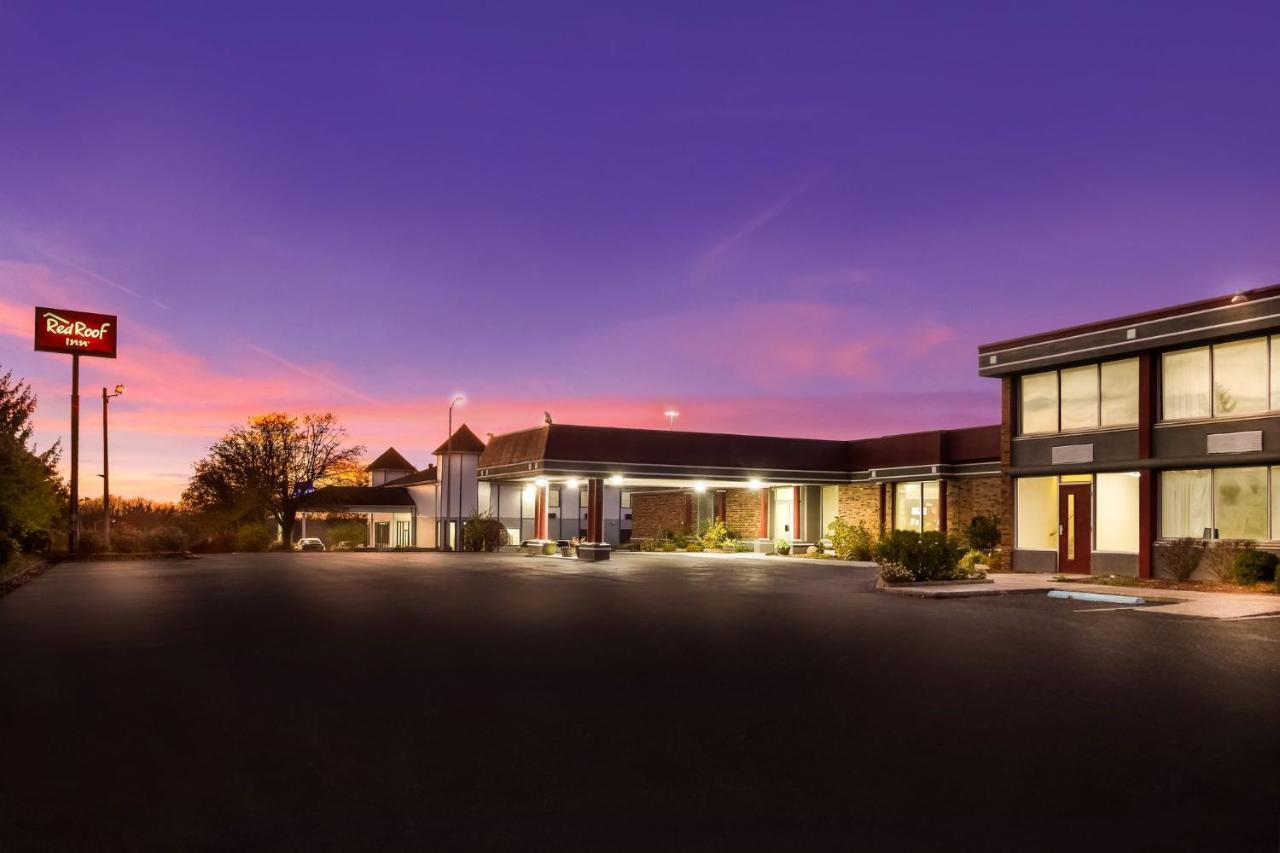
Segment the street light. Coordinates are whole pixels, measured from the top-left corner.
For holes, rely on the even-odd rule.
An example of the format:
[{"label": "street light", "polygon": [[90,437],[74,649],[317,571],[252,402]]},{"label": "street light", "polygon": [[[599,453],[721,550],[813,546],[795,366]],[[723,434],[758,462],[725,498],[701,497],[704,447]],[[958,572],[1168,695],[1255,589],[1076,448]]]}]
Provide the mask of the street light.
[{"label": "street light", "polygon": [[[446,539],[447,541],[450,525],[454,525],[454,535],[449,550],[457,550],[460,538],[460,518],[462,494],[461,475],[461,465],[459,465],[459,504],[458,508],[459,514],[458,520],[447,514],[451,503],[450,496],[446,491]],[[450,471],[453,429],[452,428],[452,416],[454,405],[465,401],[464,395],[458,394],[452,399],[448,411],[448,435],[446,445],[445,471],[451,479]]]},{"label": "street light", "polygon": [[673,429],[674,421],[680,414],[677,410],[669,409],[664,412],[664,416],[668,417],[669,421],[669,431]]},{"label": "street light", "polygon": [[111,398],[123,395],[126,387],[122,384],[117,384],[114,388],[114,392],[109,394],[107,388],[103,386],[102,393],[103,454],[103,511],[104,515],[103,526],[104,550],[110,551],[110,505],[109,482],[108,439],[108,405]]}]

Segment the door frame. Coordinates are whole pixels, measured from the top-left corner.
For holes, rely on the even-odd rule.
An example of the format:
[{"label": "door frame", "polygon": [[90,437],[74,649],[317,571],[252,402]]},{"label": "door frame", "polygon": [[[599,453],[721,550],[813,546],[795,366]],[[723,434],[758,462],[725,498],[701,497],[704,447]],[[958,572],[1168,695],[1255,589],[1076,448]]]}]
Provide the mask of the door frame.
[{"label": "door frame", "polygon": [[[1079,574],[1091,574],[1092,533],[1093,529],[1093,482],[1060,482],[1058,486],[1058,571]],[[1069,550],[1074,547],[1074,559],[1068,559]],[[1074,510],[1074,520],[1070,514]]]}]

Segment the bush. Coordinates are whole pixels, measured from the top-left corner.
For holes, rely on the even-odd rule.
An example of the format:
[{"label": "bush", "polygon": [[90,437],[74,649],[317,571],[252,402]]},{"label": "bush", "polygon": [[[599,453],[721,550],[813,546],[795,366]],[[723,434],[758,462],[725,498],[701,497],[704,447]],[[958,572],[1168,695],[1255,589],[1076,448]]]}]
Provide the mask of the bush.
[{"label": "bush", "polygon": [[235,547],[237,551],[252,552],[267,550],[274,542],[271,529],[264,521],[242,525],[237,531],[235,537]]},{"label": "bush", "polygon": [[739,553],[749,553],[754,551],[753,545],[749,543],[741,541],[733,541],[731,544],[734,552]]},{"label": "bush", "polygon": [[960,571],[959,565],[964,549],[953,539],[940,532],[933,531],[922,534],[912,531],[892,531],[879,542],[875,549],[875,558],[881,565],[881,574],[887,581],[890,575],[900,578],[903,569],[915,581],[933,581],[962,579],[968,575]]},{"label": "bush", "polygon": [[851,525],[837,516],[828,526],[829,537],[836,556],[842,560],[870,561],[873,556],[872,534],[863,524]]},{"label": "bush", "polygon": [[1176,580],[1181,582],[1189,580],[1199,565],[1206,548],[1205,541],[1198,539],[1186,537],[1172,540],[1168,543],[1159,547],[1158,551],[1162,567]]},{"label": "bush", "polygon": [[507,531],[500,521],[483,512],[477,512],[467,519],[463,525],[462,540],[463,550],[474,552],[491,552],[508,543],[508,535]]},{"label": "bush", "polygon": [[779,538],[775,543],[775,553],[782,555],[789,555],[791,552],[791,543],[785,539]]},{"label": "bush", "polygon": [[999,520],[993,515],[977,515],[971,519],[965,533],[965,539],[970,549],[981,552],[994,551],[1000,544]]},{"label": "bush", "polygon": [[102,553],[104,549],[104,543],[100,533],[96,531],[82,531],[78,541],[78,552],[84,554],[95,554]]},{"label": "bush", "polygon": [[153,552],[171,552],[184,550],[186,546],[186,536],[182,530],[176,527],[162,527],[151,531],[144,537],[143,542],[145,550]]},{"label": "bush", "polygon": [[1238,555],[1235,566],[1235,582],[1245,585],[1251,585],[1265,581],[1269,582],[1275,580],[1277,563],[1280,562],[1274,554],[1254,548],[1246,550]]},{"label": "bush", "polygon": [[6,534],[0,533],[0,567],[11,561],[19,552],[19,547],[17,542]]},{"label": "bush", "polygon": [[724,521],[718,520],[705,525],[700,537],[704,548],[711,550],[717,549],[724,543],[732,538],[731,533]]},{"label": "bush", "polygon": [[694,541],[689,543],[684,547],[687,552],[700,552],[704,551],[704,546],[699,542]]},{"label": "bush", "polygon": [[110,550],[116,553],[134,553],[145,550],[143,535],[130,524],[113,524],[111,529]]},{"label": "bush", "polygon": [[676,545],[673,541],[665,540],[660,544],[660,550],[664,552],[674,552],[678,550]]},{"label": "bush", "polygon": [[1236,566],[1237,560],[1244,552],[1255,549],[1255,544],[1247,540],[1217,540],[1207,549],[1207,566],[1212,575],[1221,583],[1234,583],[1236,579]]}]

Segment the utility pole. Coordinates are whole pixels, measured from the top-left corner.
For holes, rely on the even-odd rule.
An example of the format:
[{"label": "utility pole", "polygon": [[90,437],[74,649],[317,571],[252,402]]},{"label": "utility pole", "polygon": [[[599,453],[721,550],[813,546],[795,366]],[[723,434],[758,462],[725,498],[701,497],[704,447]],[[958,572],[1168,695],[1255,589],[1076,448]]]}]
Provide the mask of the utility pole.
[{"label": "utility pole", "polygon": [[125,389],[125,385],[117,384],[114,389],[114,393],[109,394],[105,386],[102,391],[103,460],[103,507],[104,519],[103,524],[104,550],[110,551],[110,501],[109,478],[108,406],[110,398],[122,395]]}]

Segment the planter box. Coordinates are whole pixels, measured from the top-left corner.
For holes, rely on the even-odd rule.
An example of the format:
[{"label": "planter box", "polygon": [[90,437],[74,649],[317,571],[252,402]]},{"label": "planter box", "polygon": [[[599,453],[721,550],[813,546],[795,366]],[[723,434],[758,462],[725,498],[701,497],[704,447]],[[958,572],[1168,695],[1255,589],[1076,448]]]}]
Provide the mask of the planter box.
[{"label": "planter box", "polygon": [[612,549],[610,545],[606,544],[580,544],[577,549],[579,560],[591,562],[604,561],[609,560]]},{"label": "planter box", "polygon": [[776,546],[773,541],[765,540],[758,540],[753,543],[753,549],[755,553],[768,554],[775,554]]}]

